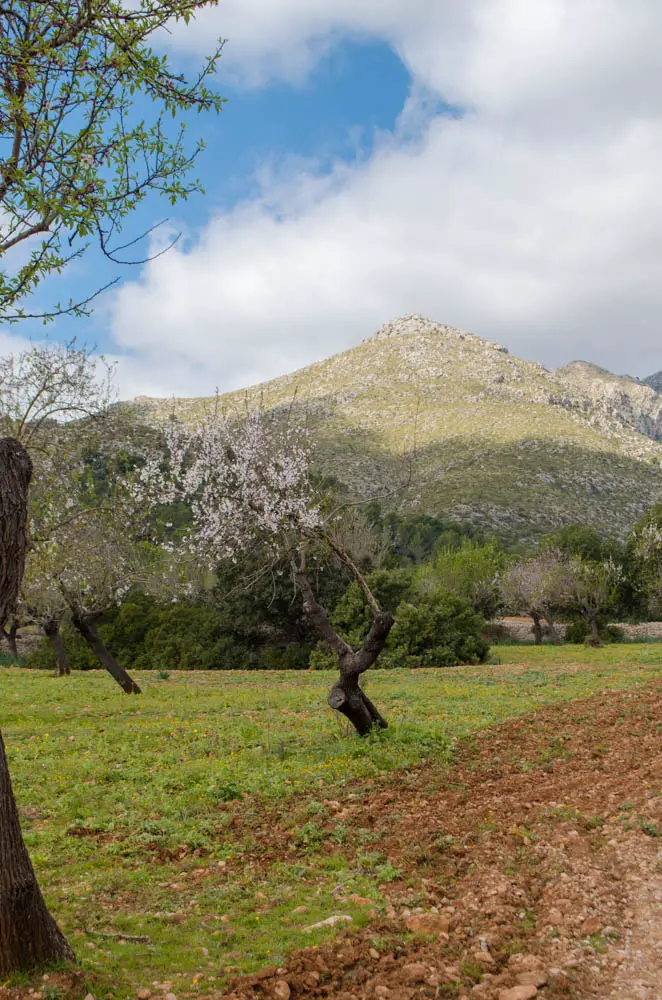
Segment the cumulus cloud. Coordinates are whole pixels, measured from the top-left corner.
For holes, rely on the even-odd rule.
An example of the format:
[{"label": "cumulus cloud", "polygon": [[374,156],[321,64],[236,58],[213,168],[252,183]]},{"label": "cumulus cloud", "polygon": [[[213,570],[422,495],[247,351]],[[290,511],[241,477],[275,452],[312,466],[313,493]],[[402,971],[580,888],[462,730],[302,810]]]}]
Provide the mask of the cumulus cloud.
[{"label": "cumulus cloud", "polygon": [[[313,165],[283,164],[276,175],[264,176],[256,199],[213,218],[195,240],[145,267],[138,281],[123,285],[115,300],[111,326],[120,351],[129,352],[121,363],[124,396],[137,392],[186,394],[233,388],[278,374],[356,343],[394,315],[413,310],[505,342],[513,351],[554,365],[583,355],[613,368],[642,374],[662,366],[657,325],[661,304],[662,198],[660,187],[662,66],[654,46],[662,28],[662,8],[653,0],[642,0],[634,7],[612,0],[328,0],[226,0],[173,42],[179,46],[203,50],[212,31],[231,38],[226,68],[249,85],[265,85],[275,77],[295,79],[308,72],[321,51],[342,33],[384,37],[412,71],[412,94],[396,135],[382,138],[369,161],[319,175]],[[430,114],[430,91],[465,111],[456,119]]]}]

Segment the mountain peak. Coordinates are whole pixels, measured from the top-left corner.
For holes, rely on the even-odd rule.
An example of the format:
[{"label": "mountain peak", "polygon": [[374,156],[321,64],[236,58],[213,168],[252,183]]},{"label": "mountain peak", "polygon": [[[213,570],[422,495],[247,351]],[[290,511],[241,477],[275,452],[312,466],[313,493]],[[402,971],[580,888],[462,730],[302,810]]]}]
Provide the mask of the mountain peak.
[{"label": "mountain peak", "polygon": [[482,347],[489,347],[507,355],[508,350],[503,346],[446,324],[439,323],[421,314],[414,313],[401,316],[387,322],[371,337],[362,342],[385,340],[393,337],[416,336],[425,336],[434,335],[456,340],[464,340],[476,343]]}]

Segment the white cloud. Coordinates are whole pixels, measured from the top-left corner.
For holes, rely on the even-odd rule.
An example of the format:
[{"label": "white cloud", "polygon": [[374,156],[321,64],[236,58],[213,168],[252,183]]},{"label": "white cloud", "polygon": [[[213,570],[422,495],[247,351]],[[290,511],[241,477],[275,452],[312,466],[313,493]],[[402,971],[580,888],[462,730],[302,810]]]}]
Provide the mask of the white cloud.
[{"label": "white cloud", "polygon": [[[511,350],[555,364],[581,355],[613,367],[642,373],[662,366],[657,325],[662,305],[662,195],[660,191],[662,66],[655,48],[662,26],[662,7],[653,0],[627,6],[618,0],[320,0],[227,0],[175,42],[201,48],[213,29],[231,37],[227,68],[254,82],[306,73],[322,48],[339,32],[375,34],[390,41],[413,73],[414,91],[401,133],[384,139],[369,161],[320,178],[311,167],[284,164],[278,177],[264,177],[261,197],[211,220],[197,241],[154,262],[117,294],[112,327],[120,348],[133,352],[123,364],[125,396],[135,391],[189,393],[234,387],[277,374],[355,343],[397,313],[419,311],[505,342]],[[428,88],[471,111],[458,120],[421,115],[420,94]],[[412,141],[412,122],[422,130]]]}]

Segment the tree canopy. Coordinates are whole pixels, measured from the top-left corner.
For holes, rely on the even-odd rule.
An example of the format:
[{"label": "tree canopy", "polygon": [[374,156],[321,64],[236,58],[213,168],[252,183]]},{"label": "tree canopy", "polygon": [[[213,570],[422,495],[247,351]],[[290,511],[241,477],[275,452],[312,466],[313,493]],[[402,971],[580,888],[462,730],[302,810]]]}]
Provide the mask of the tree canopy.
[{"label": "tree canopy", "polygon": [[[151,191],[173,204],[202,188],[191,171],[203,141],[188,141],[185,118],[193,112],[220,111],[222,99],[209,84],[223,45],[219,41],[190,79],[176,70],[169,59],[152,48],[170,25],[189,21],[197,11],[217,0],[137,0],[129,5],[121,0],[10,0],[2,6],[0,35],[0,319],[9,323],[32,315],[24,303],[46,276],[61,272],[71,260],[82,255],[94,239],[106,256],[117,263],[136,262],[135,246],[141,235],[120,242],[125,219]],[[93,289],[81,297],[37,313],[42,319],[69,312],[81,314],[99,289]],[[22,244],[23,253],[13,253]]]}]

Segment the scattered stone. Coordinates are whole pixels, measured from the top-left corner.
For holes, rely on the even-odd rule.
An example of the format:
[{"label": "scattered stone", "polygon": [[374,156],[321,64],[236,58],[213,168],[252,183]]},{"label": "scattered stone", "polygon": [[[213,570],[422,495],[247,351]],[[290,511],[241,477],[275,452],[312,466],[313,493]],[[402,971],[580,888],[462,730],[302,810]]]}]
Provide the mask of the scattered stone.
[{"label": "scattered stone", "polygon": [[546,985],[548,981],[548,977],[545,973],[536,971],[521,972],[517,977],[517,981],[518,985],[532,985],[538,988],[540,988]]},{"label": "scattered stone", "polygon": [[440,932],[447,933],[450,925],[450,921],[448,917],[444,915],[431,913],[423,913],[419,914],[413,914],[405,919],[405,926],[408,931],[415,933],[436,934]]},{"label": "scattered stone", "polygon": [[500,991],[498,995],[498,1000],[532,1000],[537,994],[537,988],[532,985],[520,985],[512,988]]},{"label": "scattered stone", "polygon": [[316,930],[330,927],[334,927],[342,923],[352,923],[352,917],[348,915],[333,915],[319,922],[304,928],[304,932],[309,933]]},{"label": "scattered stone", "polygon": [[369,952],[370,957],[374,959],[374,960],[378,960],[380,958],[380,954],[375,948],[371,948],[370,947]]},{"label": "scattered stone", "polygon": [[278,1000],[290,1000],[291,994],[291,990],[289,984],[284,980],[278,980],[274,986],[274,997]]},{"label": "scattered stone", "polygon": [[137,995],[138,1000],[150,1000],[152,995],[150,990],[145,988],[140,990]]},{"label": "scattered stone", "polygon": [[422,963],[410,963],[402,967],[402,975],[405,981],[409,984],[424,982],[429,974],[428,968]]},{"label": "scattered stone", "polygon": [[598,917],[594,916],[587,919],[584,923],[582,929],[584,935],[589,936],[600,933],[603,927],[602,923]]}]

